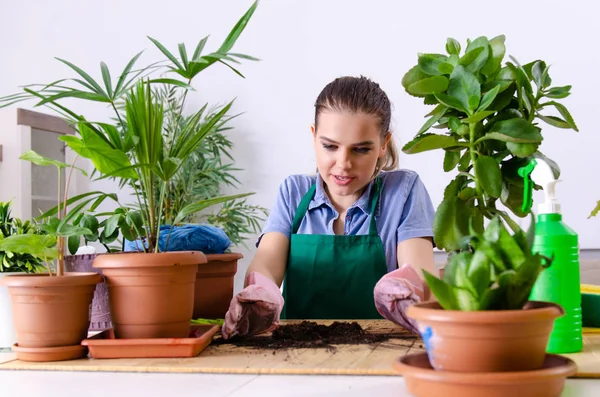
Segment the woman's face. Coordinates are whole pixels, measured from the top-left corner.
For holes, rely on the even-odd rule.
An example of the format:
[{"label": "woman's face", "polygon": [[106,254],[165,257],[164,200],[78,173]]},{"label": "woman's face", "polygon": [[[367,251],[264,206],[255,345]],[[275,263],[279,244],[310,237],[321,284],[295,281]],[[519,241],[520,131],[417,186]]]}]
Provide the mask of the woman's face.
[{"label": "woman's face", "polygon": [[378,118],[370,114],[328,111],[320,114],[318,121],[318,131],[312,125],[317,164],[321,176],[327,186],[331,200],[356,200],[361,194],[364,187],[370,182],[375,170],[378,158],[383,157],[390,134],[388,134],[386,140],[382,142]]}]

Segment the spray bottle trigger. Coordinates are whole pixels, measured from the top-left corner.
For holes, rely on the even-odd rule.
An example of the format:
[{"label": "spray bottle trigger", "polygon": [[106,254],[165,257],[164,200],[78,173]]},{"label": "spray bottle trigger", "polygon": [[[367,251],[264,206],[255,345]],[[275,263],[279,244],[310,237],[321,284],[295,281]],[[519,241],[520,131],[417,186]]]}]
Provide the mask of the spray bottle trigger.
[{"label": "spray bottle trigger", "polygon": [[522,177],[524,181],[524,187],[522,209],[523,212],[530,212],[533,202],[532,194],[533,188],[533,182],[531,178],[531,174],[537,164],[536,160],[532,159],[527,165],[519,168],[518,171],[518,175]]}]

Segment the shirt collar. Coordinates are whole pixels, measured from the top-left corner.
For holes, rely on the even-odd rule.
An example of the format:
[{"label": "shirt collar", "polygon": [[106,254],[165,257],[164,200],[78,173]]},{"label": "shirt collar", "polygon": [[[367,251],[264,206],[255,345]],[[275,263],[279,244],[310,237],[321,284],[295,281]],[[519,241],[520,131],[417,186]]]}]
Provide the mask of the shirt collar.
[{"label": "shirt collar", "polygon": [[[325,205],[334,210],[335,208],[329,199],[325,191],[323,181],[319,173],[317,174],[315,194],[308,207],[309,210]],[[371,192],[374,185],[374,181],[371,181],[361,196],[352,206],[348,208],[348,211],[355,207],[359,208],[364,213],[368,215],[370,214],[370,204]],[[378,216],[380,206],[379,199],[375,211],[375,215]]]}]

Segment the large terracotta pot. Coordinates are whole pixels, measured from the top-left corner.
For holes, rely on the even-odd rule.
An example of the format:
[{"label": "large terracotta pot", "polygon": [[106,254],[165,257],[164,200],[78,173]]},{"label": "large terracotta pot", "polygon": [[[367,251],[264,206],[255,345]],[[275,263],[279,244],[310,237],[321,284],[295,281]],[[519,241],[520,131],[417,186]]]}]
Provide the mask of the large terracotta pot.
[{"label": "large terracotta pot", "polygon": [[183,251],[179,252],[145,253],[138,252],[100,255],[94,260],[93,266],[102,270],[107,285],[112,322],[116,338],[183,338],[189,335],[194,302],[194,290],[198,265],[207,262],[206,256],[200,251]]},{"label": "large terracotta pot", "polygon": [[238,253],[228,253],[226,254],[212,254],[206,255],[207,259],[207,263],[199,265],[196,277],[193,318],[216,319],[224,319],[232,298],[233,298],[234,278],[237,271],[238,260],[244,256]]},{"label": "large terracotta pot", "polygon": [[546,354],[546,348],[555,319],[565,314],[564,309],[557,304],[545,302],[528,302],[523,310],[473,311],[465,311],[443,310],[438,302],[417,303],[407,309],[407,315],[417,321],[418,328],[424,342],[431,365],[436,370],[466,372],[528,371],[542,368]]},{"label": "large terracotta pot", "polygon": [[1,281],[1,285],[7,285],[11,296],[14,324],[16,333],[17,345],[22,348],[57,347],[79,345],[82,340],[86,338],[89,325],[90,308],[96,284],[101,281],[101,276],[94,273],[66,273],[61,277],[44,274],[23,274],[6,276]]},{"label": "large terracotta pot", "polygon": [[[91,310],[89,331],[101,331],[112,327],[108,296],[108,289],[106,284],[103,280],[97,284],[92,302]],[[93,262],[99,254],[84,254],[82,255],[71,255],[65,256],[65,270],[71,272],[94,272],[102,275],[101,269],[93,268]]]}]

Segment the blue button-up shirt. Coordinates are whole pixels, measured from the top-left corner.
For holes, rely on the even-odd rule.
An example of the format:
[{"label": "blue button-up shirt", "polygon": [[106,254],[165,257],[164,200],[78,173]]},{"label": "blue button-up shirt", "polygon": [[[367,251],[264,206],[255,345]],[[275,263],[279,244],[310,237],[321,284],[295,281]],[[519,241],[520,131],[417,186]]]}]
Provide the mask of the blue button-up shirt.
[{"label": "blue button-up shirt", "polygon": [[[396,170],[380,173],[382,180],[380,199],[375,211],[377,229],[384,247],[388,272],[397,269],[397,244],[407,239],[421,237],[432,237],[434,210],[430,197],[423,183],[416,172],[409,170]],[[322,178],[318,175],[293,175],[288,177],[281,183],[275,205],[270,214],[256,245],[260,244],[260,238],[264,233],[279,232],[290,238],[292,222],[296,210],[302,198],[313,184],[317,183],[315,195],[298,230],[298,234],[334,234],[333,227],[334,220],[338,218],[339,214],[329,199],[324,189]],[[347,209],[344,229],[346,235],[365,235],[369,233],[370,209],[369,197],[375,182],[371,182],[357,201]]]}]

